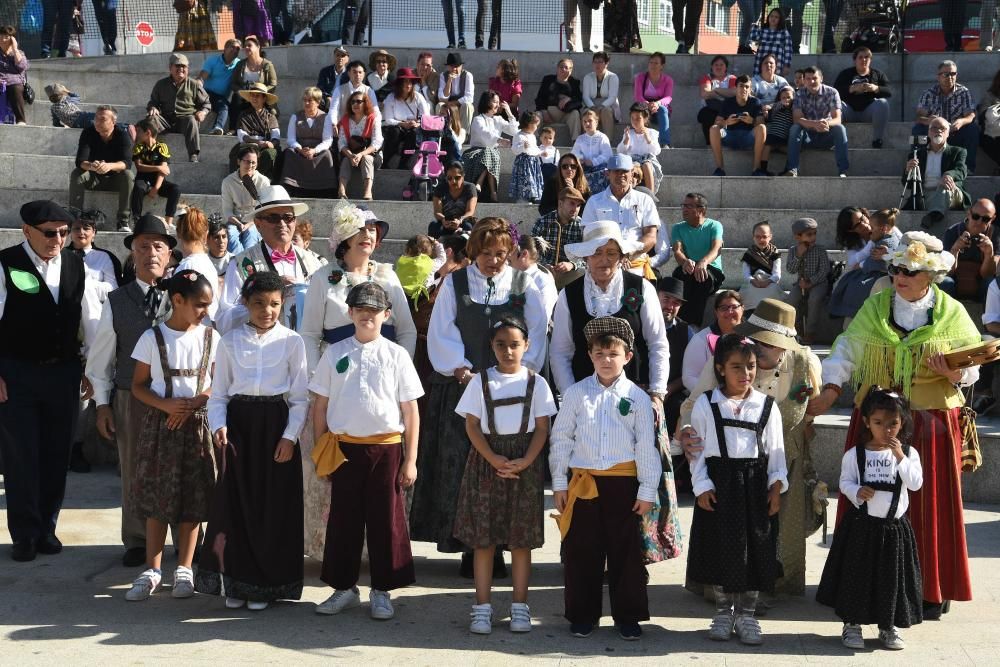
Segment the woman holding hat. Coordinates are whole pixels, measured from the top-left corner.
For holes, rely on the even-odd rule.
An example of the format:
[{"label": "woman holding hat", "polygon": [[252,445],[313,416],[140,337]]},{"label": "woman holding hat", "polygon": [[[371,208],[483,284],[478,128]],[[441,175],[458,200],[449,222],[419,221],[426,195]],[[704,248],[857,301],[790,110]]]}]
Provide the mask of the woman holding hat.
[{"label": "woman holding hat", "polygon": [[[315,369],[327,345],[349,338],[354,334],[354,325],[348,314],[347,295],[353,286],[366,282],[376,282],[388,293],[392,306],[388,317],[382,328],[382,336],[404,347],[412,359],[416,346],[417,333],[403,289],[391,265],[373,261],[372,255],[388,231],[388,224],[380,220],[370,211],[342,202],[334,211],[329,242],[334,261],[318,270],[311,278],[303,306],[300,331],[305,343],[307,364],[310,373]],[[317,479],[310,455],[313,444],[311,425],[307,423],[300,440],[303,448],[305,503],[305,552],[312,557],[322,560],[330,501],[330,481]]]},{"label": "woman holding hat", "polygon": [[609,315],[623,319],[631,325],[635,340],[633,360],[624,369],[628,378],[649,392],[658,411],[662,411],[662,399],[666,390],[670,359],[663,317],[654,285],[640,276],[622,270],[622,259],[642,249],[641,242],[623,239],[619,225],[613,221],[596,221],[584,227],[583,242],[565,245],[566,255],[572,259],[585,259],[586,271],[583,279],[570,282],[559,294],[554,311],[550,362],[553,378],[561,394],[594,371],[582,329],[593,318]]},{"label": "woman holding hat", "polygon": [[335,140],[332,115],[320,109],[324,93],[317,87],[308,87],[303,91],[302,108],[290,116],[287,131],[287,146],[283,153],[281,182],[293,195],[319,197],[332,196],[337,176],[336,166],[331,148]]},{"label": "woman holding hat", "polygon": [[[779,300],[767,298],[760,301],[753,314],[734,328],[731,332],[752,338],[757,344],[757,371],[754,385],[756,389],[774,398],[782,419],[788,483],[788,491],[783,495],[779,517],[779,549],[785,574],[775,585],[775,591],[795,595],[803,595],[805,591],[805,539],[821,525],[824,510],[817,512],[816,506],[825,507],[821,492],[817,492],[818,480],[810,455],[809,444],[812,437],[811,420],[807,415],[810,399],[818,396],[821,370],[819,358],[808,348],[796,343],[795,308]],[[695,399],[719,385],[711,364],[707,363],[689,397],[681,406],[678,434],[689,459],[700,450],[700,435],[688,425]],[[702,584],[688,581],[687,588],[697,593],[702,594]]]},{"label": "woman holding hat", "polygon": [[247,89],[239,91],[239,97],[251,105],[241,113],[237,125],[236,133],[238,142],[230,152],[230,169],[235,170],[238,164],[237,157],[241,147],[250,144],[256,145],[258,149],[258,171],[273,181],[277,179],[279,149],[280,145],[280,131],[276,116],[268,107],[274,106],[278,100],[278,96],[268,92],[265,85],[258,82],[250,85]]},{"label": "woman holding hat", "polygon": [[392,73],[397,67],[397,58],[384,49],[379,49],[369,54],[369,72],[364,82],[374,90],[380,106],[392,89],[391,85],[394,80]]},{"label": "woman holding hat", "polygon": [[399,168],[404,169],[410,158],[403,155],[402,150],[415,150],[417,146],[417,136],[422,116],[430,113],[429,103],[415,88],[420,79],[412,68],[400,68],[392,82],[392,92],[384,98],[382,118],[384,143],[383,148],[383,164],[388,165],[392,157],[399,155]]},{"label": "woman holding hat", "polygon": [[278,83],[278,78],[274,64],[265,58],[261,47],[261,43],[257,36],[251,34],[244,39],[243,58],[238,64],[233,72],[230,85],[233,94],[230,106],[230,119],[231,129],[235,131],[239,115],[249,105],[237,94],[242,90],[248,88],[251,84],[260,83],[264,85],[269,93],[275,93]]},{"label": "woman holding hat", "polygon": [[[923,232],[909,232],[903,235],[897,250],[887,256],[893,287],[869,297],[847,329],[836,340],[830,355],[823,363],[823,393],[810,407],[810,414],[822,414],[832,405],[848,382],[858,387],[855,397],[856,409],[873,385],[898,388],[910,401],[913,420],[912,443],[923,463],[924,481],[922,489],[911,493],[910,517],[915,535],[922,569],[925,619],[939,619],[951,600],[966,601],[971,599],[971,584],[963,516],[959,456],[963,440],[958,416],[965,401],[960,387],[972,385],[979,377],[979,368],[951,369],[942,355],[954,349],[979,342],[982,338],[963,305],[937,287],[956,261],[952,254],[944,250],[940,240]],[[859,443],[860,418],[855,408],[844,449]]]}]

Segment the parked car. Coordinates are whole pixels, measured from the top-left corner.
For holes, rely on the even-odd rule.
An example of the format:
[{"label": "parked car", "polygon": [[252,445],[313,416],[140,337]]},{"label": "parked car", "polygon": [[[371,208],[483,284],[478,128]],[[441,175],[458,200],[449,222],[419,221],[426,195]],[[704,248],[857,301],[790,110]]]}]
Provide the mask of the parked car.
[{"label": "parked car", "polygon": [[[904,21],[905,29],[903,39],[904,48],[907,53],[926,52],[942,52],[946,49],[942,30],[941,11],[938,0],[910,0],[905,4]],[[966,7],[966,19],[962,37],[963,51],[975,51],[979,50],[980,30],[980,16],[981,4],[980,0],[968,0]]]}]

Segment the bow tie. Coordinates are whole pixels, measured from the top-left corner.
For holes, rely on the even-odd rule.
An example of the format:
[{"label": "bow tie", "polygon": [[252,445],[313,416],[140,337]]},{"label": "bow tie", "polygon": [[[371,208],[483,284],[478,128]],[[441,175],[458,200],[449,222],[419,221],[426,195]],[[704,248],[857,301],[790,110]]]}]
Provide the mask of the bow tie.
[{"label": "bow tie", "polygon": [[286,253],[282,253],[276,250],[272,250],[270,256],[273,263],[286,262],[294,265],[296,258],[293,248]]}]

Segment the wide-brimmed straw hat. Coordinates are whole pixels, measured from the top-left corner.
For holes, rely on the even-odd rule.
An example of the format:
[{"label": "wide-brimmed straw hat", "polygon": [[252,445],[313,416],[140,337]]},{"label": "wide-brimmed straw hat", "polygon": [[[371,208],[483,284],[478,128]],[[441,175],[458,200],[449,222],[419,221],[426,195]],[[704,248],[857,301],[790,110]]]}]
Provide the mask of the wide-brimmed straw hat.
[{"label": "wide-brimmed straw hat", "polygon": [[764,344],[786,350],[798,350],[802,347],[795,340],[797,333],[795,327],[796,311],[793,306],[775,299],[768,298],[760,301],[753,313],[734,329],[735,334],[748,337]]},{"label": "wide-brimmed straw hat", "polygon": [[278,96],[268,91],[265,84],[258,82],[254,82],[245,89],[239,91],[239,96],[243,99],[249,102],[251,94],[261,94],[265,96],[266,104],[274,106],[278,101]]},{"label": "wide-brimmed straw hat", "polygon": [[378,57],[385,57],[388,64],[388,71],[391,72],[397,68],[397,64],[398,62],[396,57],[384,49],[379,49],[370,53],[368,61],[370,71],[375,71],[375,62]]},{"label": "wide-brimmed straw hat", "polygon": [[260,203],[254,210],[254,217],[270,210],[282,207],[291,207],[296,216],[302,215],[309,211],[309,207],[304,203],[292,201],[287,191],[284,187],[277,185],[273,185],[267,187],[261,188],[258,194]]},{"label": "wide-brimmed straw hat", "polygon": [[617,222],[609,220],[598,220],[585,225],[583,232],[583,242],[564,245],[565,252],[572,259],[581,259],[593,255],[597,249],[603,246],[610,241],[615,241],[623,254],[629,255],[643,249],[642,242],[622,239],[621,230]]}]

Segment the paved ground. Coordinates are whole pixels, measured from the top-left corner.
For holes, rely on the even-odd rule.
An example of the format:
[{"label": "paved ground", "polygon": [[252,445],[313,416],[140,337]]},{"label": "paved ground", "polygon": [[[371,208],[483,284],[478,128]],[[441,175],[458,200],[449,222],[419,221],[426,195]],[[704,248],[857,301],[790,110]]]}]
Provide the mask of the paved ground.
[{"label": "paved ground", "polygon": [[[685,558],[650,567],[651,620],[641,641],[625,643],[607,626],[586,640],[569,637],[562,612],[561,572],[555,524],[547,525],[547,545],[536,553],[530,602],[537,624],[530,635],[513,635],[498,621],[490,637],[474,637],[466,631],[472,583],[457,577],[457,558],[440,556],[427,544],[415,544],[419,585],[396,593],[396,619],[382,623],[368,619],[367,606],[333,617],[317,617],[312,608],[330,592],[318,580],[319,563],[307,561],[307,583],[302,602],[280,604],[260,613],[226,610],[218,597],[199,596],[188,600],[173,600],[166,591],[143,603],[126,603],[122,597],[136,571],[121,568],[118,538],[118,477],[108,468],[86,475],[70,475],[67,501],[58,532],[66,547],[63,553],[20,565],[8,559],[5,511],[0,516],[0,664],[189,663],[201,662],[326,663],[511,664],[529,658],[537,662],[572,664],[625,658],[640,663],[686,660],[688,664],[837,663],[850,664],[893,664],[945,662],[955,665],[1000,664],[1000,507],[977,505],[966,509],[976,602],[955,605],[944,622],[928,622],[903,633],[909,647],[899,654],[880,650],[873,627],[864,629],[869,651],[853,654],[839,645],[839,624],[829,611],[812,600],[827,551],[816,536],[809,544],[808,597],[783,600],[762,620],[766,643],[760,648],[710,642],[704,635],[712,608],[681,588]],[[504,616],[509,603],[509,589],[499,588],[493,604]],[[681,515],[685,529],[690,523],[690,501]]]}]

